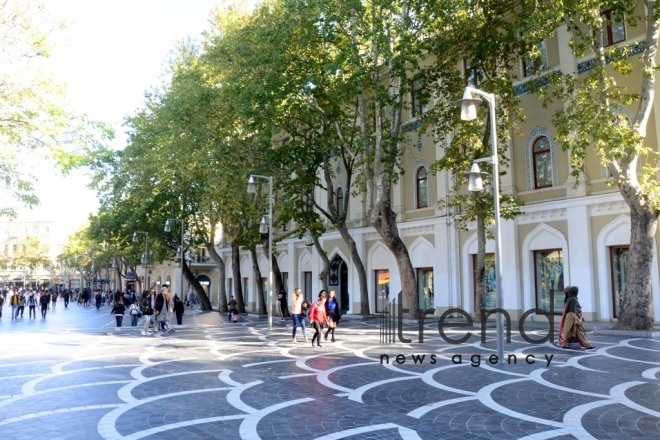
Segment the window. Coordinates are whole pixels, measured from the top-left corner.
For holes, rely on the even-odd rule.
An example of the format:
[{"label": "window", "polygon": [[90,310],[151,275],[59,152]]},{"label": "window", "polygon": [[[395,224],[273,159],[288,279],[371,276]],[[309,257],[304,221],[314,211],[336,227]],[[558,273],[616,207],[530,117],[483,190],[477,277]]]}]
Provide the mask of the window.
[{"label": "window", "polygon": [[611,268],[612,286],[613,308],[613,317],[618,318],[620,314],[621,306],[626,285],[626,274],[628,262],[629,246],[614,246],[610,248],[610,260]]},{"label": "window", "polygon": [[602,30],[603,38],[603,47],[607,47],[626,40],[624,18],[623,13],[618,11],[612,11],[611,9],[607,9],[601,12],[601,17],[603,21],[603,26]]},{"label": "window", "polygon": [[417,170],[416,175],[416,208],[426,208],[429,206],[428,183],[428,173],[425,167],[422,166]]},{"label": "window", "polygon": [[544,136],[541,136],[534,141],[532,149],[533,151],[533,161],[534,171],[535,187],[536,189],[549,187],[553,187],[553,177],[552,160],[550,142],[548,138]]},{"label": "window", "polygon": [[546,43],[547,42],[543,41],[535,45],[533,51],[535,56],[531,56],[531,54],[529,54],[523,58],[523,71],[524,77],[532,76],[538,71],[542,71],[547,69],[547,56]]},{"label": "window", "polygon": [[244,304],[248,303],[250,299],[249,292],[250,291],[249,286],[249,278],[245,277],[243,279],[243,298]]},{"label": "window", "polygon": [[261,281],[263,288],[263,292],[264,300],[265,304],[268,304],[268,278],[266,277],[262,277]]},{"label": "window", "polygon": [[344,193],[342,188],[337,188],[336,193],[336,206],[339,216],[342,216],[344,212]]},{"label": "window", "polygon": [[[485,310],[490,310],[496,308],[496,276],[495,257],[494,253],[485,253],[484,266],[486,280],[485,281],[485,289],[481,304]],[[473,281],[473,298],[475,306],[475,313],[478,312],[480,306],[477,300],[477,277],[474,269],[477,265],[477,254],[472,255]]]},{"label": "window", "polygon": [[281,273],[282,277],[282,287],[287,293],[289,289],[288,284],[288,272],[283,272]]},{"label": "window", "polygon": [[417,271],[417,278],[418,290],[419,306],[420,310],[434,309],[433,277],[433,268],[419,268]]},{"label": "window", "polygon": [[551,249],[534,251],[535,288],[536,294],[536,304],[537,308],[557,314],[562,314],[564,299],[563,253],[561,249]]},{"label": "window", "polygon": [[480,85],[485,79],[485,73],[479,61],[471,58],[469,59],[464,59],[464,69],[466,81],[468,85],[476,87]]},{"label": "window", "polygon": [[388,311],[389,285],[389,270],[375,270],[375,285],[376,313],[382,313]]},{"label": "window", "polygon": [[234,297],[234,289],[233,278],[227,278],[227,292],[228,296],[230,299]]},{"label": "window", "polygon": [[413,80],[411,94],[412,108],[411,112],[413,117],[418,117],[426,113],[428,109],[427,107],[428,99],[428,92],[425,86],[424,80],[420,77]]},{"label": "window", "polygon": [[312,272],[303,272],[303,278],[304,290],[303,290],[305,297],[305,299],[312,302],[316,300],[317,296],[313,294],[312,289]]}]

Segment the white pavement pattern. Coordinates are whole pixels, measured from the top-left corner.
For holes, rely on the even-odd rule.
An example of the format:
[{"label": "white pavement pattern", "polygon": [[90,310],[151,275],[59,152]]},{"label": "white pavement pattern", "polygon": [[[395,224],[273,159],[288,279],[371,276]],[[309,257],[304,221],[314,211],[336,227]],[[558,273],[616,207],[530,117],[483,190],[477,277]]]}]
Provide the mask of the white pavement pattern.
[{"label": "white pavement pattern", "polygon": [[[549,344],[534,346],[515,337],[505,350],[517,363],[490,365],[487,359],[496,349],[491,332],[483,345],[476,336],[467,343],[454,346],[431,334],[435,324],[427,324],[424,344],[379,344],[378,320],[344,319],[336,332],[337,343],[322,341],[322,349],[304,343],[290,344],[290,321],[276,323],[276,328],[270,332],[265,321],[245,320],[237,324],[226,322],[223,315],[186,310],[184,325],[173,334],[148,337],[140,336],[141,325],[116,330],[108,310],[59,305],[45,320],[0,320],[0,439],[253,439],[400,439],[477,438],[519,439],[660,438],[660,341],[589,335],[598,350],[592,353],[561,350]],[[527,363],[528,355],[536,355],[534,364]],[[381,363],[382,355],[389,355],[389,363]],[[544,356],[554,356],[548,367]]]}]

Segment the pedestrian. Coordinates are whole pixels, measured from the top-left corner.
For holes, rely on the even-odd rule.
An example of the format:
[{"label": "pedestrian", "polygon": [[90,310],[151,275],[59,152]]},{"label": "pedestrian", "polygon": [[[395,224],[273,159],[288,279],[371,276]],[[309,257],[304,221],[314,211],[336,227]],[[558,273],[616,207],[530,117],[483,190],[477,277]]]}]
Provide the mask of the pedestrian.
[{"label": "pedestrian", "polygon": [[57,302],[58,294],[57,292],[53,292],[51,296],[52,304],[52,308],[54,311]]},{"label": "pedestrian", "polygon": [[129,313],[131,317],[131,326],[133,327],[137,327],[139,317],[140,313],[140,309],[136,298],[133,303],[131,305],[129,309]]},{"label": "pedestrian", "polygon": [[239,312],[237,308],[237,301],[232,297],[231,297],[229,302],[228,319],[231,322],[233,319],[233,315],[239,315]]},{"label": "pedestrian", "polygon": [[328,329],[323,337],[327,341],[329,333],[332,333],[331,342],[335,342],[335,329],[339,322],[341,318],[340,313],[339,304],[336,297],[336,293],[333,289],[329,292],[329,296],[325,306],[328,319]]},{"label": "pedestrian", "polygon": [[114,314],[116,320],[116,324],[117,328],[118,328],[122,327],[123,319],[125,311],[125,307],[123,303],[123,300],[120,298],[119,300],[111,310],[111,314]]},{"label": "pedestrian", "polygon": [[29,311],[29,319],[33,317],[36,319],[36,309],[37,301],[35,297],[33,292],[32,291],[27,301],[27,303]]},{"label": "pedestrian", "polygon": [[587,350],[592,350],[596,348],[588,342],[583,325],[584,319],[582,313],[580,304],[577,298],[578,290],[577,286],[570,286],[565,289],[565,301],[564,314],[560,325],[562,334],[560,336],[561,344],[559,345],[563,348],[568,348],[568,343],[578,343]]},{"label": "pedestrian", "polygon": [[150,326],[153,327],[154,322],[153,318],[154,312],[153,303],[154,299],[153,296],[155,292],[155,287],[152,287],[150,292],[146,291],[143,293],[142,308],[142,314],[145,318],[145,320],[141,334],[144,336],[152,334],[148,331]]},{"label": "pedestrian", "polygon": [[175,294],[173,309],[176,316],[177,324],[178,325],[182,325],[182,320],[185,310],[185,308],[183,303]]},{"label": "pedestrian", "polygon": [[65,308],[68,308],[68,306],[70,298],[70,293],[68,289],[66,290],[64,290],[63,295],[62,294]]},{"label": "pedestrian", "polygon": [[297,345],[296,335],[296,331],[298,326],[300,326],[302,333],[304,337],[304,342],[309,342],[306,335],[305,318],[305,311],[302,306],[304,301],[304,297],[303,296],[300,288],[295,288],[292,295],[292,316],[293,324],[292,343]]},{"label": "pedestrian", "polygon": [[46,316],[50,299],[49,295],[45,292],[44,291],[40,291],[40,297],[39,299],[41,308],[41,312],[42,318],[46,319]]},{"label": "pedestrian", "polygon": [[194,294],[192,288],[190,288],[187,294],[187,305],[191,307],[191,308],[193,307],[194,299]]},{"label": "pedestrian", "polygon": [[0,319],[2,316],[2,312],[5,300],[3,293],[0,292]]},{"label": "pedestrian", "polygon": [[14,291],[11,296],[10,299],[9,303],[11,307],[12,313],[12,320],[16,318],[18,318],[18,309],[20,301],[19,298],[19,293],[18,291]]},{"label": "pedestrian", "polygon": [[319,296],[316,302],[312,304],[309,313],[309,318],[315,332],[311,341],[312,347],[314,347],[314,341],[317,340],[317,346],[321,348],[320,340],[323,327],[327,322],[327,317],[325,307],[326,297],[326,293],[323,289],[319,294]]},{"label": "pedestrian", "polygon": [[165,297],[165,308],[164,306],[165,311],[163,325],[163,331],[166,331],[172,334],[175,330],[170,328],[169,320],[173,313],[173,303],[168,289],[166,288],[164,293]]},{"label": "pedestrian", "polygon": [[280,307],[281,315],[281,320],[286,320],[286,319],[289,315],[287,300],[287,294],[285,290],[281,289],[278,295],[278,302]]},{"label": "pedestrian", "polygon": [[24,294],[20,294],[19,299],[19,304],[17,316],[19,312],[20,314],[21,319],[22,318],[24,314],[24,311],[26,303],[25,295]]},{"label": "pedestrian", "polygon": [[95,301],[95,305],[97,309],[99,311],[103,301],[103,297],[100,290],[97,290],[94,297]]}]

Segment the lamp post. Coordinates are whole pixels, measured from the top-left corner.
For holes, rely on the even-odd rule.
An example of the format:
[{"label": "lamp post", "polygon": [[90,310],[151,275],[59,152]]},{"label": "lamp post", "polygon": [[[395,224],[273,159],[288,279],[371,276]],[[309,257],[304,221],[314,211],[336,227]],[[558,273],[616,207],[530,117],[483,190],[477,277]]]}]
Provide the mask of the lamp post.
[{"label": "lamp post", "polygon": [[180,277],[180,293],[182,300],[184,297],[183,289],[184,283],[183,284],[184,271],[184,219],[167,219],[163,230],[168,233],[172,231],[172,222],[181,222],[181,238],[180,245],[176,252],[176,258],[180,260],[180,268],[181,272]]},{"label": "lamp post", "polygon": [[148,273],[147,275],[148,259],[148,232],[138,231],[133,232],[132,241],[137,243],[138,238],[138,234],[142,234],[145,235],[145,251],[140,261],[144,264],[144,277],[143,290],[147,290],[147,279]]},{"label": "lamp post", "polygon": [[[247,186],[247,192],[250,194],[256,194],[256,187],[254,179],[257,178],[268,180],[269,186],[269,210],[267,228],[268,226],[268,248],[269,268],[268,291],[268,327],[270,331],[272,329],[273,313],[272,307],[273,303],[273,294],[272,290],[273,282],[272,246],[272,219],[273,197],[273,178],[269,176],[255,175],[250,175],[250,176]],[[260,228],[260,233],[265,233],[266,221],[266,216],[264,216],[261,221]]]},{"label": "lamp post", "polygon": [[470,172],[463,175],[469,179],[468,189],[473,192],[482,191],[483,187],[482,179],[488,175],[485,173],[481,173],[478,164],[480,162],[492,162],[493,172],[494,206],[495,226],[495,258],[496,280],[496,311],[495,315],[497,327],[497,353],[499,362],[503,362],[503,352],[504,336],[501,312],[503,308],[502,276],[501,253],[501,243],[499,185],[499,172],[496,125],[495,96],[475,88],[467,86],[462,99],[455,104],[461,107],[461,120],[472,120],[477,117],[476,106],[483,101],[478,98],[473,98],[472,94],[483,97],[489,105],[489,111],[491,136],[492,156],[475,160]]}]

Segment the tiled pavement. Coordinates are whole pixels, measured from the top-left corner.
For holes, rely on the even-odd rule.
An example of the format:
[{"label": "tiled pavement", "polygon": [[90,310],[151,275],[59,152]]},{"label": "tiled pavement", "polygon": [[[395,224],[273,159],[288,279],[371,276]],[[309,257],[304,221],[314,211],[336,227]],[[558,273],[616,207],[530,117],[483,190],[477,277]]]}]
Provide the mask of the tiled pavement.
[{"label": "tiled pavement", "polygon": [[[496,350],[492,335],[483,347],[475,335],[467,344],[450,345],[441,340],[432,323],[427,327],[424,343],[380,345],[378,320],[344,319],[337,333],[337,343],[324,342],[321,349],[303,343],[291,344],[291,322],[275,320],[272,332],[265,321],[250,319],[232,325],[216,313],[186,312],[183,325],[174,334],[160,337],[143,337],[136,328],[125,327],[116,332],[107,306],[99,312],[73,304],[66,310],[61,302],[46,318],[12,320],[7,306],[0,321],[0,439],[241,439],[465,439],[469,438],[526,439],[579,439],[660,438],[660,340],[589,335],[598,350],[594,353],[561,350],[550,345],[531,346],[514,332],[512,343],[505,346],[505,354],[515,354],[517,364],[488,365],[487,358]],[[472,366],[471,357],[482,353],[480,366]],[[536,355],[534,365],[524,362],[528,354]],[[462,354],[462,364],[452,363],[452,356]],[[424,360],[415,364],[411,355],[425,355]],[[390,363],[381,365],[381,354],[390,356]],[[395,357],[403,354],[406,363],[396,364]],[[543,358],[553,356],[549,367]]]}]

